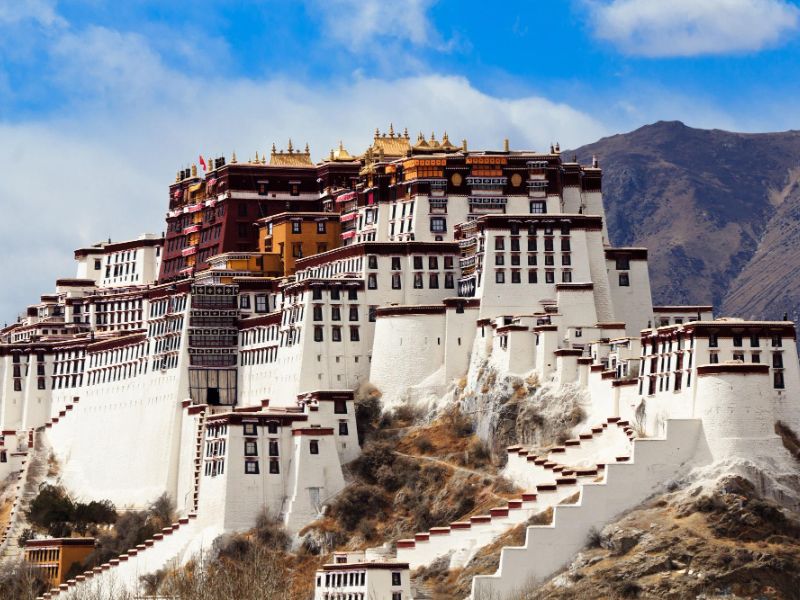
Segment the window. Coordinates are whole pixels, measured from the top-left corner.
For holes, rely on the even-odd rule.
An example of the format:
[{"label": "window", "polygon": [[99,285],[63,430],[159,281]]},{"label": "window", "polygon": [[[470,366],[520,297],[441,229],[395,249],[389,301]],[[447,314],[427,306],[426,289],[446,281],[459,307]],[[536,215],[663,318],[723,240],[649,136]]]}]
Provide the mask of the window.
[{"label": "window", "polygon": [[341,310],[340,306],[336,305],[335,305],[331,307],[331,320],[334,321],[341,321]]},{"label": "window", "polygon": [[615,263],[616,261],[616,270],[630,270],[630,259],[627,257],[617,257]]},{"label": "window", "polygon": [[332,338],[331,338],[333,342],[341,342],[341,328],[339,327],[333,327],[332,330]]},{"label": "window", "polygon": [[756,352],[752,353],[752,363],[760,363],[760,354]]},{"label": "window", "polygon": [[519,266],[520,264],[520,255],[518,254],[512,254],[511,257],[511,265],[514,266]]},{"label": "window", "polygon": [[504,270],[496,270],[495,275],[495,279],[496,283],[501,284],[505,283],[505,274]]},{"label": "window", "polygon": [[772,347],[782,347],[782,340],[781,336],[774,336],[772,337],[772,341],[771,343]]},{"label": "window", "polygon": [[423,257],[421,256],[414,256],[413,259],[413,267],[415,270],[419,270],[423,269]]},{"label": "window", "polygon": [[734,353],[733,356],[733,360],[735,361],[739,361],[744,362],[744,354],[742,353]]},{"label": "window", "polygon": [[571,283],[572,281],[572,272],[567,270],[562,272],[562,282],[565,283]]},{"label": "window", "polygon": [[358,321],[359,319],[358,311],[358,307],[356,306],[351,306],[349,309],[349,320],[352,321]]},{"label": "window", "polygon": [[562,265],[571,265],[571,255],[569,254],[563,254],[562,257]]},{"label": "window", "polygon": [[528,254],[527,259],[527,263],[530,267],[531,266],[537,265],[537,255],[535,254]]},{"label": "window", "polygon": [[269,440],[268,445],[268,455],[271,457],[275,457],[279,456],[279,444],[277,440]]},{"label": "window", "polygon": [[243,432],[245,436],[253,436],[257,435],[257,425],[254,423],[245,423],[243,426]]},{"label": "window", "polygon": [[301,233],[301,222],[297,220],[293,220],[291,223],[291,230],[293,234],[297,234]]},{"label": "window", "polygon": [[512,270],[511,273],[511,282],[512,284],[516,284],[521,283],[521,272],[518,270]]},{"label": "window", "polygon": [[561,238],[561,250],[563,251],[567,251],[567,252],[571,250],[570,242],[570,238]]},{"label": "window", "polygon": [[368,259],[367,261],[369,270],[370,269],[377,269],[378,267],[378,260],[376,255],[368,255]]},{"label": "window", "polygon": [[552,252],[554,249],[553,238],[545,238],[544,241],[544,248],[545,252]]},{"label": "window", "polygon": [[293,242],[292,245],[292,256],[295,258],[303,258],[302,242]]},{"label": "window", "polygon": [[318,440],[310,440],[309,444],[309,448],[310,454],[314,455],[318,455],[319,453],[319,444]]},{"label": "window", "polygon": [[315,326],[314,329],[314,341],[317,342],[322,342],[324,338],[323,330],[323,326]]},{"label": "window", "polygon": [[359,329],[357,326],[351,326],[350,329],[350,341],[356,342],[360,340]]},{"label": "window", "polygon": [[428,265],[429,270],[438,270],[438,257],[436,256],[429,256]]},{"label": "window", "polygon": [[392,592],[392,600],[402,600],[402,592]]},{"label": "window", "polygon": [[291,183],[290,186],[290,195],[293,196],[299,196],[300,194],[299,188],[299,184],[297,183]]},{"label": "window", "polygon": [[438,273],[430,273],[429,278],[429,288],[432,289],[438,289],[439,287],[439,277]]},{"label": "window", "polygon": [[773,376],[774,386],[775,389],[784,389],[785,386],[784,381],[784,375],[782,371],[776,371]]},{"label": "window", "polygon": [[240,308],[243,309],[250,309],[250,296],[248,295],[242,295],[240,298]]},{"label": "window", "polygon": [[374,322],[376,321],[377,311],[377,306],[371,305],[373,306],[369,306],[368,314],[368,318],[369,322]]},{"label": "window", "polygon": [[251,441],[247,440],[249,441],[245,441],[245,451],[244,449],[245,456],[257,456],[258,454],[257,449],[257,445],[256,441]]},{"label": "window", "polygon": [[257,461],[245,461],[245,474],[259,474],[259,466]]},{"label": "window", "polygon": [[41,377],[39,377],[37,382],[37,386],[39,390],[43,390],[47,388],[46,387],[45,378]]},{"label": "window", "polygon": [[759,347],[760,345],[760,340],[758,336],[756,335],[751,335],[750,338],[750,346],[753,347]]},{"label": "window", "polygon": [[312,311],[313,315],[313,321],[322,321],[323,319],[323,310],[321,306],[314,306]]},{"label": "window", "polygon": [[712,364],[718,364],[719,362],[719,354],[715,352],[716,353],[711,353],[709,356],[709,363]]},{"label": "window", "polygon": [[710,334],[708,339],[708,343],[709,347],[718,347],[718,336],[715,334]]},{"label": "window", "polygon": [[502,254],[496,254],[495,257],[495,265],[500,265],[500,266],[504,265],[504,255]]},{"label": "window", "polygon": [[443,233],[447,231],[446,223],[446,219],[443,217],[431,217],[430,222],[430,231],[436,233]]},{"label": "window", "polygon": [[528,283],[536,284],[538,282],[537,271],[534,269],[530,269],[532,270],[528,270]]},{"label": "window", "polygon": [[367,285],[368,289],[372,290],[377,289],[377,278],[376,274],[372,273],[371,272],[368,276],[367,281]]},{"label": "window", "polygon": [[352,288],[348,289],[348,300],[357,300],[357,289],[355,288]]},{"label": "window", "polygon": [[256,306],[255,308],[256,312],[267,312],[268,308],[267,295],[263,294],[260,294],[255,296],[256,302]]},{"label": "window", "polygon": [[731,337],[733,337],[733,346],[736,347],[741,347],[743,344],[743,339],[742,335],[738,334],[735,334]]},{"label": "window", "polygon": [[334,402],[334,414],[347,414],[347,405],[345,400],[340,399],[336,399]]},{"label": "window", "polygon": [[269,473],[272,474],[279,474],[280,472],[279,462],[277,459],[273,459],[269,461]]},{"label": "window", "polygon": [[495,237],[495,250],[504,250],[504,239],[502,236],[499,236]]},{"label": "window", "polygon": [[400,257],[392,257],[391,260],[391,270],[399,270],[401,269],[400,262]]},{"label": "window", "polygon": [[268,433],[271,434],[277,434],[278,432],[278,423],[273,421],[272,421],[267,424]]},{"label": "window", "polygon": [[340,298],[340,289],[336,287],[330,289],[330,298],[333,300],[339,300]]},{"label": "window", "polygon": [[549,284],[551,284],[555,283],[555,273],[552,271],[546,271],[545,274],[545,282]]},{"label": "window", "polygon": [[542,214],[546,213],[546,203],[542,201],[530,201],[530,213],[535,214]]},{"label": "window", "polygon": [[340,436],[347,436],[348,434],[348,423],[345,421],[340,421],[339,424],[338,431]]},{"label": "window", "polygon": [[452,269],[454,266],[454,261],[453,256],[445,256],[444,259],[444,268],[447,269]]},{"label": "window", "polygon": [[312,299],[315,300],[321,300],[322,298],[322,289],[319,287],[316,287],[312,288]]},{"label": "window", "polygon": [[548,255],[545,255],[545,266],[554,266],[555,262],[554,261],[554,255],[550,254],[546,254]]},{"label": "window", "polygon": [[392,572],[392,586],[400,586],[401,584],[401,573],[399,572]]},{"label": "window", "polygon": [[421,273],[414,273],[413,286],[416,289],[422,289],[423,287],[423,274]]},{"label": "window", "polygon": [[629,275],[630,274],[622,272],[624,273],[619,273],[619,286],[622,287],[629,287],[630,285],[629,279]]},{"label": "window", "polygon": [[783,363],[782,354],[780,353],[773,353],[772,360],[772,364],[773,368],[783,368]]},{"label": "window", "polygon": [[318,234],[322,234],[326,233],[326,221],[320,220],[321,221],[317,221],[317,232]]}]

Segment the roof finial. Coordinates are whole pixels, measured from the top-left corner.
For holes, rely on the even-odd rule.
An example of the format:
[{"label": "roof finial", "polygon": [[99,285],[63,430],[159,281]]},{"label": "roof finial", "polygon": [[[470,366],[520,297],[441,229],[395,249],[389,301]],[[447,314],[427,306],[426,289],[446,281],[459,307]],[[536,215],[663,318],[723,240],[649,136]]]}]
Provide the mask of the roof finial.
[{"label": "roof finial", "polygon": [[263,153],[261,161],[261,164],[267,164],[266,155],[266,153]]},{"label": "roof finial", "polygon": [[552,142],[550,145],[550,154],[554,154],[555,152],[554,146]]},{"label": "roof finial", "polygon": [[436,141],[435,136],[435,134],[432,130],[430,138],[430,142],[434,142]]},{"label": "roof finial", "polygon": [[556,153],[560,153],[560,146],[559,142],[556,142],[555,147],[555,151]]},{"label": "roof finial", "polygon": [[235,149],[232,153],[231,163],[234,164],[238,163],[237,162],[237,159]]},{"label": "roof finial", "polygon": [[293,152],[293,146],[291,138],[289,138],[288,142],[288,146],[287,150],[289,154],[292,154]]},{"label": "roof finial", "polygon": [[310,150],[308,142],[306,142],[304,151],[306,155],[307,154],[310,154]]},{"label": "roof finial", "polygon": [[196,164],[192,164],[191,171],[191,176],[193,177],[197,177],[197,166]]},{"label": "roof finial", "polygon": [[504,140],[504,152],[509,152],[510,150],[510,145],[509,140],[510,139],[506,138]]},{"label": "roof finial", "polygon": [[376,126],[374,137],[376,139],[380,137],[379,127],[378,129]]},{"label": "roof finial", "polygon": [[260,161],[259,154],[257,150],[256,149],[255,156],[255,163],[259,163]]},{"label": "roof finial", "polygon": [[409,139],[409,135],[407,127],[405,127],[404,130],[403,135],[405,139]]},{"label": "roof finial", "polygon": [[599,166],[599,162],[596,155],[593,155],[592,158],[592,167],[594,168],[598,168]]},{"label": "roof finial", "polygon": [[442,140],[444,144],[445,143],[449,142],[449,140],[448,135],[446,131],[444,131]]},{"label": "roof finial", "polygon": [[389,131],[389,136],[390,138],[394,138],[394,134],[395,135],[393,127],[393,123],[390,122]]},{"label": "roof finial", "polygon": [[424,136],[422,132],[420,131],[417,138],[418,142],[424,141]]},{"label": "roof finial", "polygon": [[342,151],[344,149],[342,140],[340,140],[339,143],[339,150]]},{"label": "roof finial", "polygon": [[462,147],[464,152],[467,152],[468,150],[468,146],[467,141],[468,140],[464,139],[462,141]]},{"label": "roof finial", "polygon": [[334,160],[334,151],[331,147],[329,157],[330,162]]},{"label": "roof finial", "polygon": [[175,182],[179,182],[181,179],[180,174],[181,176],[181,172],[177,170]]},{"label": "roof finial", "polygon": [[271,151],[272,155],[275,155],[277,151],[276,146],[277,145],[273,142],[272,146],[272,150]]}]

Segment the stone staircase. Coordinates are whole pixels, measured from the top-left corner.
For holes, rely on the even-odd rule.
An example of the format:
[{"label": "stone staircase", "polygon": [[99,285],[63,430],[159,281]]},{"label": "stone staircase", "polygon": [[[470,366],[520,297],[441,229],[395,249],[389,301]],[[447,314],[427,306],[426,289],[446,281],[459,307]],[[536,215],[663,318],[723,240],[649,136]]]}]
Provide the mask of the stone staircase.
[{"label": "stone staircase", "polygon": [[195,452],[193,460],[193,478],[192,501],[192,511],[198,511],[200,481],[202,476],[203,462],[203,448],[205,437],[205,421],[208,409],[207,405],[197,405],[198,411],[197,426],[195,440]]},{"label": "stone staircase", "polygon": [[568,564],[572,557],[586,545],[590,531],[601,528],[620,514],[639,504],[656,491],[666,482],[694,466],[704,464],[710,459],[702,432],[702,422],[696,419],[667,420],[666,437],[659,439],[633,439],[631,456],[607,465],[604,480],[583,483],[576,503],[555,505],[552,522],[548,525],[532,525],[527,527],[525,545],[521,547],[504,547],[501,552],[499,568],[494,575],[474,577],[471,598],[475,600],[490,598],[494,600],[517,598],[526,586],[543,581]]},{"label": "stone staircase", "polygon": [[[431,528],[428,532],[417,533],[413,538],[398,540],[397,545],[397,559],[408,563],[411,569],[426,566],[444,556],[450,555],[450,568],[460,568],[466,565],[481,548],[490,544],[501,535],[518,525],[569,499],[579,493],[583,485],[604,480],[606,464],[629,461],[634,434],[628,423],[614,417],[573,440],[567,440],[564,445],[551,448],[540,457],[521,446],[508,447],[509,459],[504,474],[520,487],[527,490],[520,498],[508,501],[507,505],[491,509],[488,514],[473,516],[467,520],[454,522],[448,526]],[[592,455],[601,458],[602,462],[591,460]]]},{"label": "stone staircase", "polygon": [[23,460],[22,469],[18,475],[16,485],[16,495],[11,511],[8,524],[0,540],[0,562],[10,561],[22,557],[24,551],[19,545],[19,538],[28,526],[26,512],[31,502],[37,495],[41,484],[46,477],[48,468],[43,444],[40,438],[32,429],[29,433],[27,455]]}]

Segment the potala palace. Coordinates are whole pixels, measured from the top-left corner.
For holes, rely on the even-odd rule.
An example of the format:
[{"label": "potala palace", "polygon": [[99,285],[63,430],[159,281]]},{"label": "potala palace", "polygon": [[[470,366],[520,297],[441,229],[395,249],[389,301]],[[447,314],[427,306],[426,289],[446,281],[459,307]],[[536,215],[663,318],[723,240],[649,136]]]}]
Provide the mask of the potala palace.
[{"label": "potala palace", "polygon": [[[62,484],[78,498],[111,500],[119,507],[141,507],[166,491],[177,505],[181,519],[145,544],[52,590],[46,597],[80,597],[80,590],[109,578],[128,585],[172,560],[185,561],[225,532],[249,529],[265,505],[294,533],[320,516],[326,503],[347,485],[342,466],[359,455],[353,392],[367,381],[381,390],[385,410],[406,403],[437,402],[460,381],[473,386],[482,367],[583,391],[588,417],[565,444],[537,454],[523,446],[510,447],[504,474],[527,493],[489,512],[390,543],[385,550],[339,556],[316,575],[317,599],[410,598],[408,572],[447,555],[456,568],[508,529],[556,505],[551,525],[528,527],[525,546],[503,548],[497,573],[474,578],[472,598],[510,598],[522,585],[557,573],[585,543],[588,532],[641,502],[670,479],[691,468],[736,457],[782,460],[785,451],[773,428],[777,420],[800,432],[800,381],[794,323],[715,318],[711,306],[652,306],[646,248],[610,246],[606,225],[599,163],[583,165],[562,156],[557,145],[547,151],[471,150],[466,143],[390,131],[353,156],[341,144],[319,163],[292,145],[244,160],[213,158],[204,173],[193,166],[178,173],[168,192],[165,234],[78,248],[76,276],[61,279],[14,323],[0,330],[0,479],[16,473],[19,491],[28,483],[30,458],[36,447],[50,448],[60,464]],[[18,555],[21,491],[1,543],[5,559]],[[579,491],[578,503],[558,504]]]}]

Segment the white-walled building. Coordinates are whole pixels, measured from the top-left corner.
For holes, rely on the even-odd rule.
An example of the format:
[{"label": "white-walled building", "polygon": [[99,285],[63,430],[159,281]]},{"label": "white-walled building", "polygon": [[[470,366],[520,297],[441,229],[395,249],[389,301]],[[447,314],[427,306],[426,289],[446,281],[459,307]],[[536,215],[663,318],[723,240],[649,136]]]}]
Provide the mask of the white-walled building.
[{"label": "white-walled building", "polygon": [[389,560],[382,556],[371,556],[369,550],[365,552],[335,552],[333,562],[324,565],[315,575],[315,585],[314,600],[412,600],[410,582],[409,563]]}]

